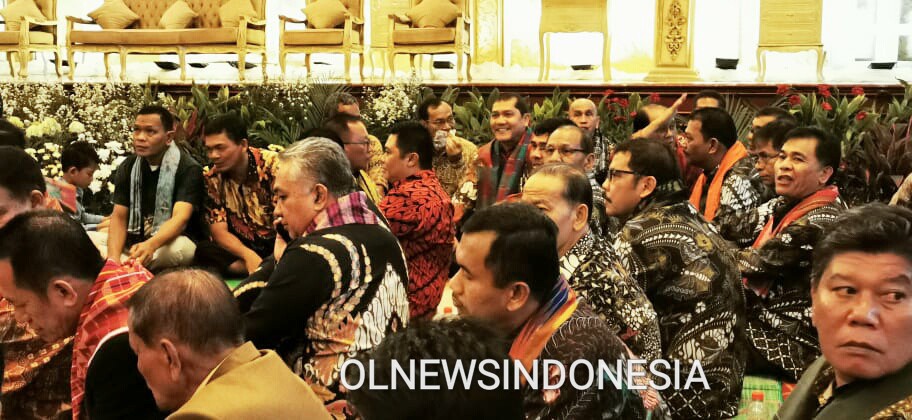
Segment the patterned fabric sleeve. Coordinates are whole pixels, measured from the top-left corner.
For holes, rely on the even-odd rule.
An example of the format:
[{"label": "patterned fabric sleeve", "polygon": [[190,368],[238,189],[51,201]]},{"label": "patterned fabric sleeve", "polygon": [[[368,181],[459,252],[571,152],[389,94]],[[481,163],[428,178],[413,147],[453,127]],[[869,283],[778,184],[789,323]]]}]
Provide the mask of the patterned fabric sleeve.
[{"label": "patterned fabric sleeve", "polygon": [[760,205],[761,191],[763,191],[762,182],[753,167],[752,159],[743,159],[734,166],[726,177],[721,190],[721,195],[720,206],[716,214],[716,218],[729,214],[735,214],[748,211]]},{"label": "patterned fabric sleeve", "polygon": [[823,227],[810,222],[808,217],[797,221],[788,226],[778,235],[768,241],[761,248],[747,248],[740,251],[737,256],[742,275],[750,281],[754,280],[766,283],[783,284],[798,281],[807,281],[807,278],[794,278],[793,274],[797,272],[805,272],[809,269],[812,259],[813,247],[825,234]]},{"label": "patterned fabric sleeve", "polygon": [[207,221],[210,225],[220,223],[227,223],[227,212],[223,202],[219,197],[218,184],[218,179],[214,176],[208,176],[205,178],[207,191],[205,208]]},{"label": "patterned fabric sleeve", "polygon": [[[590,305],[594,308],[613,308],[610,312],[614,314],[613,319],[608,322],[618,328],[617,335],[634,351],[637,356],[650,361],[661,357],[661,344],[657,316],[653,306],[639,286],[622,274],[625,270],[618,264],[617,268],[604,270],[593,282],[583,282],[582,287],[586,291],[581,291],[590,301]],[[608,285],[613,285],[617,293],[612,297],[599,292]]]},{"label": "patterned fabric sleeve", "polygon": [[387,181],[384,174],[384,148],[381,142],[374,135],[369,135],[369,147],[370,159],[367,172],[371,180],[377,185],[378,191],[382,195],[386,192],[387,186]]},{"label": "patterned fabric sleeve", "polygon": [[407,237],[418,229],[421,224],[422,220],[420,209],[410,197],[396,192],[391,191],[391,193],[386,195],[380,202],[379,207],[389,222],[391,231],[398,238],[402,238]]},{"label": "patterned fabric sleeve", "polygon": [[782,202],[782,197],[777,197],[763,204],[758,207],[745,212],[731,212],[717,215],[713,222],[719,231],[720,235],[726,240],[734,242],[739,249],[750,247],[756,239],[766,220],[770,217],[772,213]]}]

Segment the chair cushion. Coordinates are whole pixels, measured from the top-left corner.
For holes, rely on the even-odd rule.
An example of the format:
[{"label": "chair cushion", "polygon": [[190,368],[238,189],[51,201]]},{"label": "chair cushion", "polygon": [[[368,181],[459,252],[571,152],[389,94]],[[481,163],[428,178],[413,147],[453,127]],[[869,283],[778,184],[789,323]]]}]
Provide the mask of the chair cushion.
[{"label": "chair cushion", "polygon": [[343,30],[339,29],[309,29],[305,30],[286,31],[285,36],[285,45],[303,46],[310,45],[341,45],[343,41]]},{"label": "chair cushion", "polygon": [[302,11],[306,15],[308,23],[314,28],[319,29],[325,29],[334,28],[344,23],[347,8],[338,0],[318,0],[305,7]]},{"label": "chair cushion", "polygon": [[424,0],[419,4],[407,11],[406,14],[413,23],[413,27],[422,28],[444,28],[455,20],[458,14],[459,10],[450,0]]},{"label": "chair cushion", "polygon": [[[236,44],[238,28],[218,28],[204,29],[193,28],[189,29],[168,30],[154,29],[133,29],[90,31],[71,31],[71,41],[78,44],[94,44],[109,45],[114,44],[137,45],[197,45],[220,44]],[[265,45],[265,31],[248,29],[247,34],[248,44]]]},{"label": "chair cushion", "polygon": [[413,29],[398,29],[393,31],[393,42],[396,44],[435,44],[451,42],[455,41],[455,28],[415,28]]},{"label": "chair cushion", "polygon": [[6,8],[0,10],[0,16],[2,16],[6,25],[6,31],[20,31],[20,22],[23,17],[30,17],[40,21],[46,21],[47,19],[33,0],[19,0],[9,4]]},{"label": "chair cushion", "polygon": [[184,0],[179,0],[174,3],[166,10],[159,23],[162,28],[171,30],[176,29],[184,29],[190,26],[190,25],[194,19],[200,17],[197,13],[191,9],[189,5]]},{"label": "chair cushion", "polygon": [[[54,38],[52,34],[46,32],[34,31],[29,31],[29,40],[30,44],[53,44]],[[0,31],[0,44],[7,45],[18,45],[19,41],[19,35],[18,31]]]},{"label": "chair cushion", "polygon": [[241,17],[245,16],[252,19],[257,19],[258,16],[251,3],[250,0],[231,0],[219,7],[219,15],[222,28],[237,28]]},{"label": "chair cushion", "polygon": [[88,16],[97,22],[104,29],[123,29],[128,27],[138,20],[139,16],[125,5],[122,0],[105,0],[104,4],[97,9],[89,13]]}]

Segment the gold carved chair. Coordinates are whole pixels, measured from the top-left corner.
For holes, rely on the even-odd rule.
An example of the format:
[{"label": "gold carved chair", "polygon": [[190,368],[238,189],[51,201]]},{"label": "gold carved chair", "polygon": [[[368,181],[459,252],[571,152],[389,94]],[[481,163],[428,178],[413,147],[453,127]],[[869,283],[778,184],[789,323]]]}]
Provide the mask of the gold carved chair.
[{"label": "gold carved chair", "polygon": [[[5,51],[10,68],[10,72],[13,77],[19,76],[24,78],[28,76],[28,65],[32,53],[48,51],[55,53],[55,69],[59,78],[61,74],[61,51],[57,43],[57,0],[36,0],[36,4],[47,20],[43,22],[27,17],[22,18],[19,31],[0,31],[0,51]],[[14,62],[17,58],[19,62],[19,68],[17,73]],[[9,0],[9,4],[15,3],[17,0]]]},{"label": "gold carved chair", "polygon": [[[285,76],[287,55],[291,53],[305,53],[305,64],[308,74],[311,75],[311,55],[315,53],[344,53],[344,73],[346,82],[350,82],[350,76],[351,54],[359,54],[359,75],[364,81],[364,32],[363,9],[361,0],[341,0],[347,11],[344,23],[335,28],[325,29],[316,29],[305,19],[297,19],[286,16],[280,14],[279,41],[279,59],[282,76]],[[287,23],[308,24],[307,29],[295,30],[286,29]],[[307,0],[307,4],[312,3],[317,0]]]},{"label": "gold carved chair", "polygon": [[[400,54],[409,54],[411,71],[415,72],[414,59],[417,54],[434,54],[455,53],[457,60],[457,80],[462,82],[463,54],[466,59],[466,78],[471,82],[472,44],[471,34],[472,30],[472,7],[471,0],[455,0],[454,3],[459,10],[455,21],[443,28],[419,28],[414,26],[407,16],[400,14],[389,14],[387,57],[391,73],[395,76],[395,55]],[[411,7],[420,4],[422,0],[410,0]]]},{"label": "gold carved chair", "polygon": [[596,32],[603,35],[603,53],[602,64],[603,78],[606,82],[611,79],[610,66],[610,38],[607,19],[608,7],[608,0],[541,0],[541,13],[539,37],[540,45],[540,64],[539,81],[550,78],[550,33],[561,33]]}]

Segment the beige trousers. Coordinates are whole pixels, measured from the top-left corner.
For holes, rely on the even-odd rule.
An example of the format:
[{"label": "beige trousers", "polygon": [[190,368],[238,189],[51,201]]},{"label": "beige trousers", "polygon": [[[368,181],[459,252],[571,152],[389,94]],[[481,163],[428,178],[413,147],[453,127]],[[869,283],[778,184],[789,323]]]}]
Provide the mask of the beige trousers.
[{"label": "beige trousers", "polygon": [[[147,268],[152,271],[157,271],[182,266],[188,266],[192,263],[196,249],[196,244],[191,240],[185,236],[179,236],[169,243],[159,248],[155,251],[151,260],[147,265]],[[108,236],[106,232],[90,232],[88,234],[92,241],[99,250],[103,258],[107,258],[107,244]],[[125,254],[122,257],[122,261],[126,261],[130,257]]]}]

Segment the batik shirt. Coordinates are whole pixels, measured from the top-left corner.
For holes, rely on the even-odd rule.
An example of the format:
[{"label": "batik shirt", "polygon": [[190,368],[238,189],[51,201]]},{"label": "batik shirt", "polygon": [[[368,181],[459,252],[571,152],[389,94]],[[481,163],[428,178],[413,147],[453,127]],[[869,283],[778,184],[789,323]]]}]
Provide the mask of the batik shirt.
[{"label": "batik shirt", "polygon": [[909,207],[912,207],[912,173],[906,177],[895,194],[893,196],[889,204],[892,205],[897,205]]},{"label": "batik shirt", "polygon": [[453,207],[432,170],[422,170],[414,175],[393,184],[378,206],[390,224],[390,228],[401,244],[406,258],[408,269],[408,293],[410,318],[423,317],[434,314],[443,294],[443,290],[448,278],[449,270],[455,242],[455,229],[453,221]]},{"label": "batik shirt", "polygon": [[385,191],[387,184],[384,170],[385,160],[384,158],[385,154],[382,142],[373,135],[368,135],[370,160],[369,161],[367,173],[370,179],[374,183],[379,194],[382,195]]},{"label": "batik shirt", "polygon": [[242,243],[262,257],[270,255],[273,250],[275,231],[273,224],[273,191],[272,187],[275,177],[277,153],[250,147],[248,151],[247,177],[244,183],[240,184],[225,174],[215,173],[211,168],[206,174],[207,200],[207,219],[210,224],[226,223],[230,233],[237,237]]},{"label": "batik shirt", "polygon": [[682,372],[690,372],[694,360],[700,360],[710,388],[706,391],[702,385],[680,390],[668,389],[663,394],[674,418],[691,419],[728,418],[736,415],[740,398],[747,350],[744,340],[744,296],[736,263],[725,242],[687,200],[687,195],[679,183],[659,187],[655,194],[662,194],[665,198],[650,197],[639,205],[633,216],[621,229],[615,247],[623,264],[646,293],[658,315],[662,342],[663,359],[680,360]]},{"label": "batik shirt", "polygon": [[[727,222],[733,216],[751,210],[761,204],[760,200],[765,188],[760,177],[754,166],[753,160],[749,158],[742,158],[732,166],[726,174],[721,190],[721,201],[713,223],[718,227]],[[711,180],[716,174],[715,172],[709,176],[704,188],[708,190]],[[704,191],[701,208],[705,208],[705,201],[708,194]]]},{"label": "batik shirt", "polygon": [[598,236],[604,236],[609,229],[609,220],[605,210],[605,198],[604,191],[595,179],[594,174],[590,173],[588,176],[591,188],[592,188],[592,198],[593,208],[589,210],[591,213],[589,226],[591,230]]},{"label": "batik shirt", "polygon": [[[823,238],[837,218],[848,207],[838,198],[833,203],[813,210],[786,227],[777,235],[758,248],[745,248],[738,253],[738,263],[744,277],[752,283],[762,283],[768,285],[769,293],[762,298],[751,291],[747,291],[747,339],[767,361],[783,370],[787,374],[786,381],[795,382],[807,366],[820,356],[820,351],[816,331],[811,322],[810,279],[813,249],[816,243]],[[794,206],[781,197],[777,197],[743,216],[728,233],[740,245],[753,243],[771,217],[777,222]]]},{"label": "batik shirt", "polygon": [[453,160],[447,155],[445,150],[435,153],[433,160],[433,167],[441,185],[449,197],[453,196],[465,180],[466,172],[476,160],[478,152],[478,147],[474,144],[467,140],[457,137],[456,140],[461,146],[461,153],[458,160]]},{"label": "batik shirt", "polygon": [[579,294],[599,316],[606,320],[609,326],[636,355],[651,361],[661,357],[660,339],[656,313],[646,295],[621,264],[610,243],[589,231],[560,259],[562,276],[567,278],[571,288]]}]

